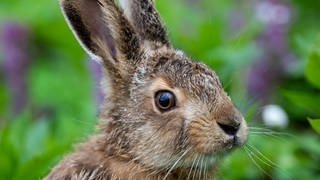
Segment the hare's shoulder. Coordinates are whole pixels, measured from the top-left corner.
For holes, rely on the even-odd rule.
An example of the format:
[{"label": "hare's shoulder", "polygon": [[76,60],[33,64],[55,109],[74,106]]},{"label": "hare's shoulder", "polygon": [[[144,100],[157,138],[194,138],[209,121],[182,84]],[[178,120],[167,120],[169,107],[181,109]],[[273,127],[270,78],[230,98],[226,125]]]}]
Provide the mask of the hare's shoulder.
[{"label": "hare's shoulder", "polygon": [[106,166],[107,157],[105,155],[105,148],[102,142],[98,136],[91,136],[87,142],[78,144],[75,151],[64,158],[51,172],[46,179],[90,179],[94,177],[94,179],[104,179],[103,177],[108,176],[108,170]]},{"label": "hare's shoulder", "polygon": [[152,173],[153,171],[145,168],[135,162],[131,160],[129,156],[124,154],[113,152],[108,152],[113,148],[108,147],[104,137],[99,136],[91,136],[87,142],[76,145],[76,150],[72,153],[66,156],[51,172],[46,178],[47,180],[66,179],[71,180],[104,179],[158,179],[157,175]]}]

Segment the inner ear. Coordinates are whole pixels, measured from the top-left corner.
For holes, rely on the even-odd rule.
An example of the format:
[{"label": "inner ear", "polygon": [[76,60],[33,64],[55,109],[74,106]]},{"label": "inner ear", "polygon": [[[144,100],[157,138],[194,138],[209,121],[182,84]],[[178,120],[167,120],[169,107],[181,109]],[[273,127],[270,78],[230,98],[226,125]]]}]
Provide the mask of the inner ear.
[{"label": "inner ear", "polygon": [[[66,16],[68,21],[79,41],[86,51],[91,55],[97,56],[101,58],[106,54],[102,51],[108,51],[108,53],[114,60],[116,56],[116,52],[115,43],[111,34],[110,30],[104,21],[102,17],[104,16],[101,8],[102,4],[98,1],[86,0],[85,1],[77,2],[63,1],[61,2],[63,10]],[[97,43],[97,41],[104,42],[107,49],[101,49]]]}]

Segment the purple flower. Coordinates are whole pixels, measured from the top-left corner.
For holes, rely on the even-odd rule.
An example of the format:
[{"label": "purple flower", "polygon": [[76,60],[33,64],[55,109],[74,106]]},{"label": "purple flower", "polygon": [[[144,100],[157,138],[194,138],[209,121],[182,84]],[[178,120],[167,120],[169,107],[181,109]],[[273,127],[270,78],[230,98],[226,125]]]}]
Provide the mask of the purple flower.
[{"label": "purple flower", "polygon": [[264,1],[258,1],[256,5],[256,17],[262,22],[267,24],[280,25],[288,24],[290,20],[291,16],[291,14],[289,6],[285,4],[280,3],[274,0],[266,0]]},{"label": "purple flower", "polygon": [[283,77],[284,73],[288,72],[288,68],[292,67],[292,62],[293,58],[290,58],[290,63],[288,60],[288,54],[292,54],[289,49],[287,36],[290,23],[291,13],[291,9],[289,5],[278,1],[272,0],[267,0],[265,1],[257,1],[256,8],[256,15],[257,19],[264,23],[266,27],[264,31],[257,40],[257,43],[262,51],[261,57],[259,59],[251,68],[249,72],[248,83],[248,92],[255,98],[262,101],[264,104],[271,99],[274,91],[277,87]]},{"label": "purple flower", "polygon": [[235,9],[231,12],[229,19],[230,17],[230,22],[229,27],[230,25],[229,29],[232,31],[230,32],[234,34],[242,30],[244,27],[246,23],[245,20],[245,18],[241,12],[242,11],[239,11]]},{"label": "purple flower", "polygon": [[28,52],[29,44],[29,32],[27,28],[23,26],[13,22],[5,22],[2,26],[0,34],[0,43],[2,51],[3,57],[3,62],[1,62],[4,75],[4,80],[8,89],[10,96],[10,109],[11,113],[15,114],[19,114],[23,111],[27,104],[28,97],[27,82],[27,75],[29,68],[29,50]]},{"label": "purple flower", "polygon": [[263,103],[267,103],[267,101],[271,98],[272,94],[277,86],[277,85],[281,79],[281,72],[282,72],[281,68],[278,64],[277,62],[273,62],[273,61],[269,59],[268,60],[269,56],[265,55],[266,57],[261,59],[255,64],[252,66],[249,72],[248,79],[248,90],[250,95],[255,99],[262,101]]}]

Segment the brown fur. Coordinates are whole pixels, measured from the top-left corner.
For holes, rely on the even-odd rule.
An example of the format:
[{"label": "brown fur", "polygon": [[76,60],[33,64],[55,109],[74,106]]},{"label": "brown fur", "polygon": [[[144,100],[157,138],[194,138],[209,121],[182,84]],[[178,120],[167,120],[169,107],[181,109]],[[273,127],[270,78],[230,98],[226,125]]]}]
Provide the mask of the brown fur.
[{"label": "brown fur", "polygon": [[[125,13],[111,0],[61,0],[61,7],[72,29],[85,50],[100,62],[105,72],[103,86],[106,96],[100,119],[99,132],[84,143],[79,145],[74,152],[67,156],[52,170],[46,179],[191,179],[195,178],[206,179],[213,178],[220,158],[232,149],[244,144],[248,133],[248,129],[243,118],[223,89],[216,74],[203,64],[194,62],[182,53],[172,48],[167,36],[165,28],[156,11],[152,0],[128,0],[125,4]],[[176,106],[168,111],[160,112],[155,103],[155,93],[160,90],[167,90],[173,92],[176,97]]]}]

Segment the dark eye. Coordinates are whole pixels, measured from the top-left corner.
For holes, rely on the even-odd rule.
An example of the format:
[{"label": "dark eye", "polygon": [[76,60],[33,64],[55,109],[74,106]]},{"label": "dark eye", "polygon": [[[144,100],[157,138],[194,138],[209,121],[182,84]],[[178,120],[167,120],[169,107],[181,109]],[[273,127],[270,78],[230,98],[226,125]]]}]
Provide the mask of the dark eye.
[{"label": "dark eye", "polygon": [[155,103],[157,107],[160,111],[165,111],[170,109],[176,105],[176,100],[175,96],[172,92],[168,91],[158,91],[155,96]]}]

